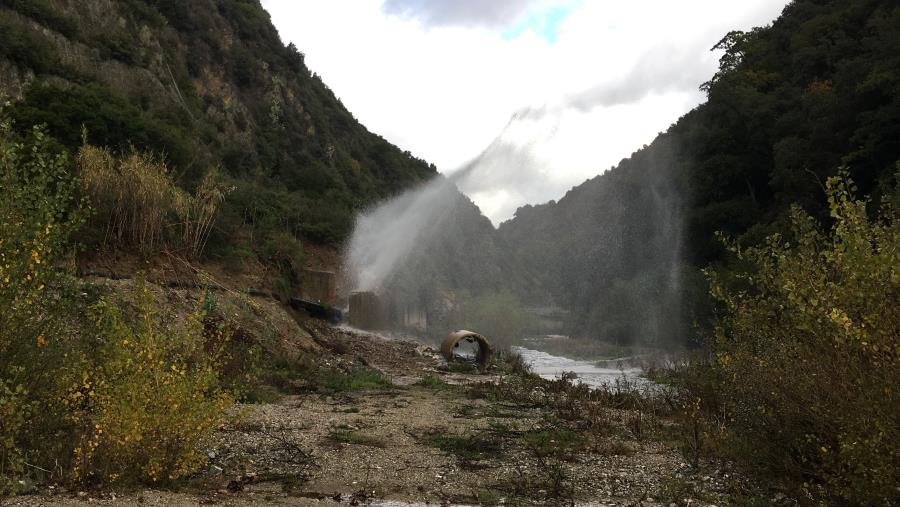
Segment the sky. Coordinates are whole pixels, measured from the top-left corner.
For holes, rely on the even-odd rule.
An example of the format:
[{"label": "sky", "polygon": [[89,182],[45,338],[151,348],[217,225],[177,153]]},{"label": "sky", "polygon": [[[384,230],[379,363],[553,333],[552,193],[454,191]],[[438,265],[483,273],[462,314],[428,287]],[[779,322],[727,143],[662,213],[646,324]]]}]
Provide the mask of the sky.
[{"label": "sky", "polygon": [[706,98],[697,88],[715,73],[719,55],[709,50],[729,31],[767,25],[778,16],[788,0],[349,0],[262,0],[285,43],[292,42],[305,54],[308,67],[319,75],[357,119],[369,129],[449,175],[469,165],[470,171],[456,183],[495,225],[512,217],[517,207],[558,199],[574,186],[605,171],[647,143]]}]

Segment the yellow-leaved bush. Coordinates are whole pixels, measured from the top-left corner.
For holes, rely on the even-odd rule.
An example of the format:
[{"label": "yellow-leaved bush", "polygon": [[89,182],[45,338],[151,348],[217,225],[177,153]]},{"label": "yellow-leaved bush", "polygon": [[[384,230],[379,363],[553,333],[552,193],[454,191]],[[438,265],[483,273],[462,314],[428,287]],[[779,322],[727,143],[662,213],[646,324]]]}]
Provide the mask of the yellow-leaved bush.
[{"label": "yellow-leaved bush", "polygon": [[77,317],[68,294],[59,288],[64,278],[54,263],[64,251],[69,232],[83,223],[84,213],[75,191],[76,183],[68,171],[70,160],[39,127],[21,135],[15,134],[9,121],[0,116],[0,253],[0,493],[19,488],[24,474],[36,468],[26,468],[26,458],[34,462],[41,458],[41,443],[46,450],[54,446],[63,432],[55,425],[60,411],[54,393],[58,380],[57,367],[61,361],[61,350]]},{"label": "yellow-leaved bush", "polygon": [[792,210],[793,235],[790,241],[777,235],[769,238],[763,247],[744,249],[731,245],[732,252],[755,268],[739,277],[739,288],[709,270],[712,292],[725,309],[717,329],[716,351],[724,372],[737,452],[751,467],[781,481],[797,495],[811,500],[863,505],[896,504],[900,497],[896,472],[900,469],[900,222],[896,209],[886,204],[875,219],[867,211],[868,201],[855,199],[855,186],[846,171],[828,181],[827,188],[833,224],[830,231],[822,233],[814,219],[798,208]]},{"label": "yellow-leaved bush", "polygon": [[[203,314],[199,311],[170,326],[166,326],[156,310],[156,298],[146,283],[138,280],[130,301],[117,302],[106,296],[90,308],[90,315],[97,329],[96,367],[75,378],[66,400],[73,423],[81,427],[74,453],[73,475],[75,479],[156,483],[176,479],[197,469],[205,460],[202,444],[220,421],[223,413],[232,403],[232,396],[219,386],[218,368],[225,342],[219,329],[214,340],[204,333]],[[207,343],[216,343],[216,349],[208,350]]]},{"label": "yellow-leaved bush", "polygon": [[[203,443],[232,401],[229,392],[220,386],[219,360],[230,339],[219,324],[210,326],[201,307],[187,318],[163,320],[155,313],[158,306],[148,284],[120,284],[115,297],[100,287],[74,278],[68,254],[73,249],[68,237],[84,227],[88,207],[79,194],[74,162],[39,127],[19,136],[0,110],[0,254],[0,494],[32,491],[39,483],[62,483],[80,486],[131,482],[156,483],[184,476],[203,464]],[[201,241],[214,208],[210,204],[188,222],[200,225],[197,239]],[[214,203],[221,199],[215,195],[208,199]]]}]

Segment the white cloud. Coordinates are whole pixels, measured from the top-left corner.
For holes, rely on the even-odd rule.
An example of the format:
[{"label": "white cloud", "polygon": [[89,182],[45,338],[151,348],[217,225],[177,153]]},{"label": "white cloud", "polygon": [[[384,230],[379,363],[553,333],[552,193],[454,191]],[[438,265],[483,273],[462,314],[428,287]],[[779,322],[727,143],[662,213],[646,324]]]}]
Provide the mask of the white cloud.
[{"label": "white cloud", "polygon": [[[510,217],[517,206],[559,198],[565,191],[617,163],[704,99],[696,88],[716,70],[717,56],[708,51],[727,31],[767,24],[779,14],[787,0],[728,2],[717,0],[634,0],[630,2],[525,0],[473,1],[421,0],[263,0],[285,42],[294,42],[306,55],[308,66],[317,72],[361,122],[394,143],[435,164],[443,172],[451,172],[483,151],[506,126],[511,114],[531,106],[542,113],[526,116],[504,133],[503,144],[528,148],[505,160],[497,157],[460,185],[495,223]],[[549,9],[564,6],[565,12],[554,11],[553,34],[547,34],[547,21],[531,23]]]},{"label": "white cloud", "polygon": [[493,0],[489,1],[479,0],[385,0],[382,8],[385,13],[421,20],[426,26],[450,26],[454,25],[467,26],[478,25],[496,27],[508,26],[538,1],[534,0]]}]

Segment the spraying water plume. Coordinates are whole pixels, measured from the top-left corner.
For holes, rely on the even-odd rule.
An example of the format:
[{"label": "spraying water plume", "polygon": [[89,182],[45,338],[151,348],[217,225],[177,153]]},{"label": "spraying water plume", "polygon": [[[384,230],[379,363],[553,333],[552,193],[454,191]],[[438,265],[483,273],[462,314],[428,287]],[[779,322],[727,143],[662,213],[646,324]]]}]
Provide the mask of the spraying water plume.
[{"label": "spraying water plume", "polygon": [[436,240],[443,223],[454,218],[453,214],[463,207],[474,207],[459,190],[459,185],[470,188],[476,186],[475,175],[489,177],[479,172],[485,165],[508,159],[508,155],[511,151],[502,139],[518,117],[518,113],[513,115],[499,135],[475,158],[447,176],[439,176],[415,188],[411,189],[365,213],[359,215],[346,254],[345,263],[348,273],[350,286],[359,291],[374,291],[383,288],[386,282],[417,248],[423,250],[431,240]]},{"label": "spraying water plume", "polygon": [[[565,331],[624,344],[656,344],[673,340],[681,328],[681,194],[673,168],[677,157],[673,147],[659,141],[656,148],[574,188],[558,202],[520,208],[515,218],[496,229],[460,190],[475,196],[480,189],[530,184],[540,163],[533,155],[532,146],[541,136],[521,136],[520,123],[541,121],[557,115],[557,107],[525,108],[513,114],[500,134],[476,158],[447,176],[439,176],[359,216],[345,256],[346,286],[352,290],[378,292],[402,313],[412,306],[421,310],[430,324],[441,311],[458,304],[453,295],[513,291],[531,307],[562,307],[572,312]],[[553,121],[545,132],[552,133]]]}]

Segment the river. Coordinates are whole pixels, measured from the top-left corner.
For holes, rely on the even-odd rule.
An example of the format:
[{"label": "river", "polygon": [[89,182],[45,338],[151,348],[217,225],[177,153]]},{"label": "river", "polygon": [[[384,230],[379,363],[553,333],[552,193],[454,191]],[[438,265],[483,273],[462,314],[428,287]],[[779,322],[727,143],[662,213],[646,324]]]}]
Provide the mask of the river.
[{"label": "river", "polygon": [[621,368],[615,360],[609,361],[597,361],[577,360],[553,355],[542,351],[521,347],[512,347],[513,351],[519,353],[531,368],[533,372],[545,379],[555,379],[568,372],[574,373],[577,377],[576,381],[592,387],[599,387],[604,385],[615,387],[617,380],[624,378],[640,386],[646,386],[651,383],[640,374],[644,373],[640,368],[621,362]]}]

